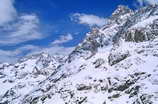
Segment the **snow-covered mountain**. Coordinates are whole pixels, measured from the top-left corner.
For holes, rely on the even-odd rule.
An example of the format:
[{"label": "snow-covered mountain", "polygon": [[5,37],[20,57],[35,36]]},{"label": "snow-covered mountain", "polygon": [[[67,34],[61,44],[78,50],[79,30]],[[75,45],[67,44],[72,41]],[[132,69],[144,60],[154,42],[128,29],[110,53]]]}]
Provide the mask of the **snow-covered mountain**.
[{"label": "snow-covered mountain", "polygon": [[[45,53],[41,53],[39,54],[33,55],[19,60],[19,62],[15,64],[10,64],[4,63],[0,64],[0,96],[1,100],[4,96],[12,97],[9,99],[16,98],[22,97],[30,91],[42,81],[52,74],[52,72],[53,74],[59,65],[60,67],[61,62],[60,62],[59,58],[53,57]],[[6,101],[5,103],[7,103]],[[17,95],[14,95],[15,94]]]},{"label": "snow-covered mountain", "polygon": [[112,15],[107,21],[106,25],[100,28],[93,28],[92,31],[86,34],[86,38],[81,42],[67,58],[62,59],[50,56],[44,53],[25,58],[21,60],[15,65],[3,64],[0,65],[0,104],[158,104],[158,5],[148,6],[135,11],[131,10],[124,6],[120,6],[116,9]]}]

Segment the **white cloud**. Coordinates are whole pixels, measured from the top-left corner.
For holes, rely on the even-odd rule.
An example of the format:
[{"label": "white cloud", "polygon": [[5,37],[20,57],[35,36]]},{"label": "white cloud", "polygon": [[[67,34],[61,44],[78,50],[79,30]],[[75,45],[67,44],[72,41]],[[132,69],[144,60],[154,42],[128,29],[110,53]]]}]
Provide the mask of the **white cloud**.
[{"label": "white cloud", "polygon": [[[11,50],[0,50],[0,62],[2,62],[15,63],[18,59],[22,57],[31,55],[40,53],[45,52],[51,55],[57,54],[66,56],[67,55],[71,53],[73,51],[74,47],[69,47],[57,46],[41,47],[33,45],[26,45],[24,46],[23,46],[14,50],[10,51]],[[24,54],[25,52],[25,56]]]},{"label": "white cloud", "polygon": [[46,37],[46,35],[43,35],[40,28],[40,21],[37,15],[35,14],[30,14],[20,15],[25,13],[19,13],[17,12],[15,7],[14,6],[14,0],[0,0],[0,35],[0,45],[13,45],[28,41],[32,40],[39,39]]},{"label": "white cloud", "polygon": [[0,26],[4,25],[4,24],[9,22],[13,20],[15,19],[13,18],[15,18],[17,14],[16,9],[15,10],[13,3],[14,5],[14,1],[12,0],[0,0]]},{"label": "white cloud", "polygon": [[0,50],[0,62],[7,62],[12,63],[16,60],[18,59],[17,53],[12,51]]},{"label": "white cloud", "polygon": [[34,51],[39,51],[40,49],[40,47],[32,45],[25,45],[25,46],[18,48],[14,50],[4,50],[0,49],[0,62],[3,62],[14,63],[20,58],[24,56],[24,52],[25,54],[27,50],[27,54],[26,55],[29,53],[36,52]]},{"label": "white cloud", "polygon": [[71,16],[71,20],[79,23],[80,24],[85,24],[91,26],[89,27],[94,26],[102,26],[106,23],[106,19],[101,17],[96,16],[91,14],[77,13],[76,13]]},{"label": "white cloud", "polygon": [[69,54],[73,51],[75,47],[70,47],[56,46],[52,46],[44,48],[39,47],[39,50],[35,50],[29,53],[28,55],[30,55],[44,52],[49,54],[52,55],[59,54],[60,55],[64,55],[65,56]]},{"label": "white cloud", "polygon": [[38,17],[36,15],[32,14],[33,15],[23,15],[18,18],[15,23],[5,25],[5,26],[0,29],[0,33],[3,35],[0,35],[0,45],[13,45],[28,41],[32,40],[39,39],[43,38],[44,36],[45,35],[41,34],[40,27],[40,23]]},{"label": "white cloud", "polygon": [[[26,14],[17,12],[14,6],[14,0],[0,0],[0,46],[3,46],[14,45],[18,44],[32,40],[41,39],[47,36],[48,35],[43,35],[42,32],[39,18],[38,17],[36,14]],[[20,58],[29,55],[44,52],[46,52],[52,55],[54,54],[58,54],[67,55],[75,48],[73,47],[67,47],[59,46],[59,45],[67,42],[73,39],[72,35],[71,34],[67,34],[60,37],[59,40],[55,40],[54,43],[54,45],[50,45],[46,47],[32,45],[28,45],[26,42],[26,45],[21,47],[16,47],[13,50],[9,49],[8,50],[0,49],[0,62],[5,62],[14,63]]]},{"label": "white cloud", "polygon": [[57,45],[65,43],[72,40],[73,38],[71,34],[66,34],[68,35],[61,35],[59,39],[52,42],[52,45]]},{"label": "white cloud", "polygon": [[154,5],[158,4],[158,0],[137,0],[137,2],[138,2],[140,6],[146,5],[150,4],[148,5]]}]

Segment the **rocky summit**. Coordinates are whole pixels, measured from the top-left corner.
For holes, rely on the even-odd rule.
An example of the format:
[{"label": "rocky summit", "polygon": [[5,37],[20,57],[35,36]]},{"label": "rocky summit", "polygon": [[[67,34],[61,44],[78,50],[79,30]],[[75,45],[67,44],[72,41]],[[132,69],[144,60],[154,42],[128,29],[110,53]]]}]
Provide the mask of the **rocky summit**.
[{"label": "rocky summit", "polygon": [[10,64],[4,63],[0,64],[0,104],[158,104],[158,5],[150,5],[134,11],[124,6],[119,6],[107,20],[105,25],[100,28],[93,28],[90,32],[86,34],[86,38],[74,49],[72,53],[65,57],[51,56],[45,53],[40,54],[27,57],[21,60],[15,64]]}]

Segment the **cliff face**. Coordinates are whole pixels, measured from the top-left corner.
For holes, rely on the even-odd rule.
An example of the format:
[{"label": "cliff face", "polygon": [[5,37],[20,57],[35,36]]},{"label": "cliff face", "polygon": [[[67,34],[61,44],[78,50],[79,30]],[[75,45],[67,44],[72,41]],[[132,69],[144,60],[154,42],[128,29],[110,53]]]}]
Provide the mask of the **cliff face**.
[{"label": "cliff face", "polygon": [[[142,8],[136,11],[133,11],[128,8],[124,6],[119,6],[114,12],[111,17],[107,20],[107,24],[101,28],[95,28],[90,32],[86,34],[86,37],[64,61],[60,62],[55,58],[46,56],[44,54],[43,58],[36,57],[34,61],[33,57],[29,63],[25,60],[13,66],[2,64],[0,70],[0,83],[5,86],[11,85],[10,87],[6,87],[7,89],[0,94],[0,103],[3,104],[157,104],[158,102],[158,33],[158,6],[155,5]],[[15,75],[20,75],[23,77],[21,79],[15,78],[16,83],[15,83],[7,79],[12,79]],[[8,75],[4,73],[6,70],[15,74]],[[27,70],[26,77],[22,73]],[[42,61],[37,62],[37,58]],[[17,69],[15,73],[13,68]]]}]

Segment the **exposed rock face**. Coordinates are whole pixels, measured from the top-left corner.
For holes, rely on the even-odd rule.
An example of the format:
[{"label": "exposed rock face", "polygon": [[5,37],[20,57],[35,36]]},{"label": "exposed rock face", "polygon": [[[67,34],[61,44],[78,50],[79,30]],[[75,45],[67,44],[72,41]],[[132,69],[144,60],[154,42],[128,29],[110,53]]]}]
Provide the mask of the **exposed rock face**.
[{"label": "exposed rock face", "polygon": [[[66,61],[59,61],[55,58],[48,55],[36,55],[29,58],[24,59],[20,62],[14,65],[6,64],[0,64],[0,84],[0,88],[3,89],[0,94],[0,104],[158,104],[158,35],[158,22],[157,24],[158,16],[158,6],[155,5],[142,8],[136,11],[133,11],[128,8],[123,6],[119,6],[118,8],[107,21],[107,24],[101,28],[94,28],[91,32],[87,33],[87,36],[65,60]],[[5,91],[3,86],[10,86]]]},{"label": "exposed rock face", "polygon": [[93,63],[95,66],[95,68],[97,68],[101,66],[105,63],[104,59],[100,58],[98,59]]},{"label": "exposed rock face", "polygon": [[[108,60],[109,60],[109,64],[112,65],[119,63],[120,61],[125,60],[128,56],[130,56],[129,51],[122,51],[122,50],[118,49],[115,48],[114,50],[111,51],[110,55],[109,55]],[[115,49],[116,49],[116,50]]]},{"label": "exposed rock face", "polygon": [[111,20],[117,22],[118,24],[122,24],[122,22],[125,22],[127,18],[128,19],[133,13],[133,11],[127,7],[122,5],[119,5],[117,9],[112,13]]},{"label": "exposed rock face", "polygon": [[108,23],[100,29],[96,28],[93,28],[92,31],[86,34],[87,36],[83,42],[79,44],[73,52],[69,55],[68,62],[70,62],[76,58],[79,57],[83,57],[84,59],[88,59],[93,56],[94,56],[97,51],[99,47],[108,46],[110,44],[112,44],[113,37],[115,36],[120,29],[125,23],[130,16],[133,15],[133,11],[128,8],[124,6],[118,6],[118,9],[115,11],[114,12],[112,16],[106,21]]}]

